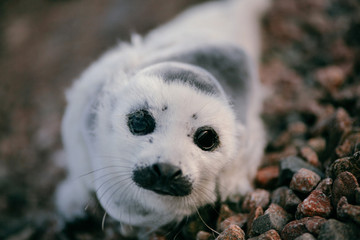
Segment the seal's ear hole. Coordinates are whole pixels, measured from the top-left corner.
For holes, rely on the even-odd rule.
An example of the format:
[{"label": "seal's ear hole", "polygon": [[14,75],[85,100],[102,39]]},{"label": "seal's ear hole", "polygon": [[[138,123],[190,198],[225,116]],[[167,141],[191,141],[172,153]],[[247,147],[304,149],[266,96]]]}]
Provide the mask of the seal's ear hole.
[{"label": "seal's ear hole", "polygon": [[155,128],[156,124],[155,120],[151,113],[145,109],[141,109],[127,115],[128,120],[127,123],[128,126],[130,131],[133,135],[137,135],[140,136],[149,134],[153,132]]},{"label": "seal's ear hole", "polygon": [[205,151],[212,151],[218,147],[220,143],[218,135],[214,129],[208,126],[204,126],[199,128],[198,128],[195,133],[193,139],[195,144],[201,149]]}]

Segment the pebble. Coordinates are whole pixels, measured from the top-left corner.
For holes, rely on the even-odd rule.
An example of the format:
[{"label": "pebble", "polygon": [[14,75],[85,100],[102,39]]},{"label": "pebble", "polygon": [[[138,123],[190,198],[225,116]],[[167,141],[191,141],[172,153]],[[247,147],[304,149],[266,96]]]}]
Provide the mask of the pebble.
[{"label": "pebble", "polygon": [[359,187],[357,180],[354,176],[354,175],[349,172],[346,171],[339,174],[337,178],[335,180],[332,187],[333,199],[333,205],[336,206],[342,196],[345,196],[350,203],[354,203],[355,201],[355,189]]},{"label": "pebble", "polygon": [[246,223],[248,220],[248,215],[250,214],[244,214],[241,213],[234,215],[227,218],[223,221],[221,222],[219,227],[218,228],[219,231],[223,231],[231,225],[236,225],[240,227],[243,227]]},{"label": "pebble", "polygon": [[285,157],[280,163],[280,166],[279,185],[287,185],[291,180],[294,174],[300,170],[301,168],[305,168],[310,170],[316,173],[322,178],[324,175],[319,169],[304,161],[300,158],[295,156]]},{"label": "pebble", "polygon": [[316,167],[319,167],[321,164],[318,157],[317,153],[310,147],[309,146],[305,146],[300,149],[300,153],[301,157],[303,157],[307,162]]},{"label": "pebble", "polygon": [[334,92],[338,91],[339,87],[343,84],[346,78],[346,75],[344,71],[341,67],[334,65],[332,66],[328,66],[324,68],[318,69],[316,72],[316,79],[324,88],[333,93]]},{"label": "pebble", "polygon": [[279,167],[277,166],[268,166],[258,170],[256,177],[256,183],[259,187],[266,188],[270,187],[275,185],[278,179],[279,175]]},{"label": "pebble", "polygon": [[275,203],[279,205],[285,209],[288,212],[294,213],[296,211],[298,204],[302,203],[301,202],[300,198],[290,189],[288,187],[282,186],[284,187],[280,187],[274,190],[271,196],[271,203]]},{"label": "pebble", "polygon": [[350,161],[350,157],[346,157],[338,159],[332,163],[327,171],[327,175],[335,179],[340,173],[347,171],[351,172],[353,168],[354,168],[352,163]]},{"label": "pebble", "polygon": [[323,224],[321,228],[317,239],[320,240],[338,240],[343,239],[352,240],[359,239],[359,232],[353,227],[347,224],[346,224],[334,219],[329,219],[328,221]]},{"label": "pebble", "polygon": [[209,240],[214,239],[212,234],[208,232],[203,231],[199,231],[196,236],[196,240]]},{"label": "pebble", "polygon": [[281,238],[277,231],[273,229],[270,230],[256,237],[250,238],[247,240],[281,240]]},{"label": "pebble", "polygon": [[316,240],[316,239],[312,234],[308,233],[305,233],[300,236],[294,239],[295,240]]},{"label": "pebble", "polygon": [[355,201],[357,205],[360,205],[360,187],[359,187],[355,189]]},{"label": "pebble", "polygon": [[149,240],[166,240],[166,237],[162,235],[157,233],[154,233],[149,236]]},{"label": "pebble", "polygon": [[286,224],[291,218],[291,216],[280,206],[276,204],[272,203],[262,216],[260,216],[256,219],[254,221],[252,227],[253,232],[257,235],[262,234],[271,229],[275,229],[276,231],[280,232]]},{"label": "pebble", "polygon": [[221,233],[216,239],[217,240],[245,240],[245,234],[244,232],[239,226],[235,225],[231,225]]},{"label": "pebble", "polygon": [[316,235],[320,232],[321,227],[327,220],[321,217],[316,216],[314,217],[306,217],[299,220],[295,220],[288,223],[283,229],[281,233],[282,238],[286,240],[294,239],[300,236],[305,233],[310,233]]},{"label": "pebble", "polygon": [[294,174],[290,183],[290,188],[295,191],[306,194],[311,192],[317,185],[320,181],[321,179],[319,175],[312,171],[304,168],[301,168],[299,171]]},{"label": "pebble", "polygon": [[355,139],[346,138],[346,139],[342,141],[342,144],[337,146],[335,150],[336,155],[341,158],[346,157],[351,153],[356,145],[356,141],[360,140],[360,136],[359,139],[353,140]]},{"label": "pebble", "polygon": [[270,193],[267,191],[263,189],[256,189],[252,192],[247,194],[242,204],[242,210],[246,212],[250,212],[253,208],[261,207],[263,208],[267,207],[270,201]]},{"label": "pebble", "polygon": [[327,196],[330,198],[332,195],[332,186],[333,182],[331,178],[326,178],[322,180],[318,185],[315,190],[318,190],[322,192]]},{"label": "pebble", "polygon": [[293,138],[297,137],[301,137],[305,135],[307,131],[307,125],[304,123],[300,121],[297,121],[290,123],[288,127],[288,131]]},{"label": "pebble", "polygon": [[219,230],[221,223],[222,222],[226,219],[236,214],[232,211],[227,204],[221,204],[219,215],[217,221],[217,227]]},{"label": "pebble", "polygon": [[254,232],[252,230],[253,226],[253,222],[259,217],[264,214],[263,208],[262,207],[258,207],[255,209],[256,208],[252,209],[252,210],[249,215],[247,225],[247,235],[250,236],[254,236]]},{"label": "pebble", "polygon": [[320,153],[324,151],[326,146],[326,142],[324,138],[318,137],[316,138],[312,138],[308,140],[307,144],[319,154]]},{"label": "pebble", "polygon": [[271,203],[275,203],[283,207],[284,209],[286,201],[288,194],[289,191],[293,191],[286,187],[285,185],[274,190],[271,195]]},{"label": "pebble", "polygon": [[338,108],[335,113],[318,122],[314,128],[314,133],[320,134],[320,133],[324,134],[325,132],[327,135],[326,143],[326,148],[322,156],[324,160],[330,158],[333,153],[333,151],[337,146],[342,135],[351,131],[353,121],[347,112],[342,108]]},{"label": "pebble", "polygon": [[360,224],[360,206],[354,205],[349,204],[345,196],[343,196],[339,201],[337,207],[337,214],[340,219],[344,219],[345,220],[350,219],[357,223],[358,224]]},{"label": "pebble", "polygon": [[303,202],[298,205],[296,214],[295,215],[296,219],[299,219],[305,217],[318,216],[328,218],[331,214],[333,209],[332,207],[330,198],[320,190],[315,190],[311,192],[311,193]]}]

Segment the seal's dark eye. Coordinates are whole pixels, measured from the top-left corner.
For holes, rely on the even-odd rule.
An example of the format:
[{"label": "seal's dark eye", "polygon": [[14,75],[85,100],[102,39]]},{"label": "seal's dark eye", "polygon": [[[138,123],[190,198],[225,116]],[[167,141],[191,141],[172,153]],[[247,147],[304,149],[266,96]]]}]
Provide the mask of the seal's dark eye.
[{"label": "seal's dark eye", "polygon": [[155,120],[151,114],[151,113],[144,109],[142,109],[127,115],[128,119],[128,120],[127,124],[132,134],[137,135],[146,135],[153,132],[155,128]]},{"label": "seal's dark eye", "polygon": [[194,143],[201,149],[205,151],[211,151],[215,149],[219,144],[220,143],[219,138],[217,134],[213,128],[206,126],[198,128],[194,135]]}]

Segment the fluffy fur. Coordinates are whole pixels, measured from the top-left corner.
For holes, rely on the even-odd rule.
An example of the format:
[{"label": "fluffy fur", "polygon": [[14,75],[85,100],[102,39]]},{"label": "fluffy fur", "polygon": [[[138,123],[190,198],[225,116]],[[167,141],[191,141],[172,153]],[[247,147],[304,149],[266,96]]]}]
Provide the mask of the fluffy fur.
[{"label": "fluffy fur", "polygon": [[[219,196],[222,200],[250,191],[253,177],[260,162],[265,141],[264,132],[259,116],[261,108],[261,91],[257,74],[257,64],[260,50],[259,17],[268,4],[267,0],[234,0],[228,1],[210,2],[191,8],[172,21],[151,32],[145,37],[134,36],[131,44],[123,43],[105,54],[88,68],[74,84],[67,94],[68,105],[63,119],[62,132],[68,167],[68,178],[58,187],[56,199],[59,212],[68,220],[81,216],[92,192],[95,192],[99,201],[108,214],[122,223],[124,234],[130,234],[127,226],[156,228],[173,221],[177,222],[196,211],[198,207],[214,202]],[[139,166],[147,166],[161,162],[177,165],[192,182],[192,191],[190,195],[179,197],[159,194],[139,187],[132,179],[133,170]],[[155,131],[148,135],[138,136],[131,134],[126,121],[128,113],[141,108],[149,109],[156,122]],[[213,151],[204,151],[194,144],[193,133],[201,126],[211,126],[219,135],[220,145]],[[174,79],[173,68],[190,72],[201,80]],[[207,83],[215,92],[202,89],[203,78],[208,78]]]}]

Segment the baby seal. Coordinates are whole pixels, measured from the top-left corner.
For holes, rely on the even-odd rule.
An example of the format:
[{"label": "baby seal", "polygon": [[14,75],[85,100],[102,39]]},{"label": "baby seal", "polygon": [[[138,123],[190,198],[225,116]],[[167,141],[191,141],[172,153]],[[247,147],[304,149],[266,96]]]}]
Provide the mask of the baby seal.
[{"label": "baby seal", "polygon": [[171,222],[178,222],[195,212],[199,207],[245,193],[251,189],[251,184],[261,159],[265,141],[263,128],[259,115],[261,108],[261,90],[257,74],[257,64],[260,50],[259,19],[267,4],[266,0],[230,0],[209,2],[189,9],[169,23],[154,30],[144,37],[134,36],[131,44],[123,43],[106,53],[86,70],[67,93],[68,105],[63,119],[62,133],[68,168],[68,177],[59,187],[56,194],[56,202],[59,212],[69,221],[84,214],[84,208],[89,200],[91,193],[95,192],[100,203],[107,213],[121,223],[124,234],[130,234],[129,229],[140,227],[155,229]]}]

